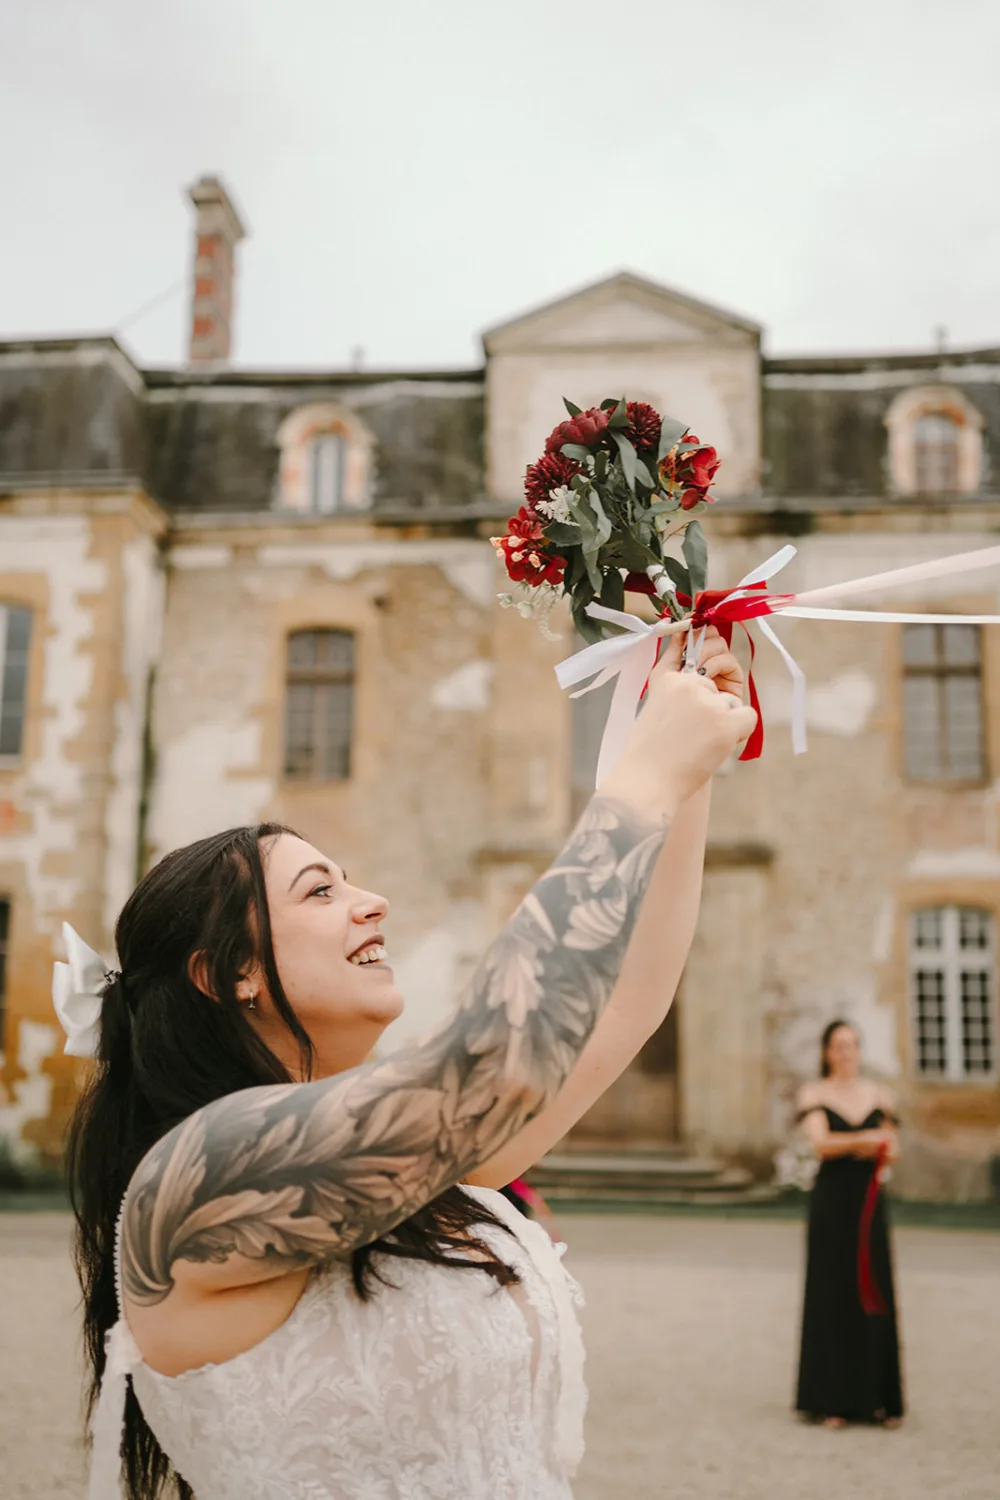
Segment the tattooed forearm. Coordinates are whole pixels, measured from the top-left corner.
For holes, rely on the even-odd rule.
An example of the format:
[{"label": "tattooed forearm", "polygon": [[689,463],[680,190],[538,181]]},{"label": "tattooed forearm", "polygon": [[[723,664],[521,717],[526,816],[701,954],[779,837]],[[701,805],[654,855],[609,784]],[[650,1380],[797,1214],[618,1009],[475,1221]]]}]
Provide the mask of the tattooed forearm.
[{"label": "tattooed forearm", "polygon": [[595,797],[557,860],[529,893],[474,973],[455,1015],[432,1036],[386,1059],[315,1083],[252,1089],[226,1097],[198,1112],[153,1147],[132,1180],[123,1228],[123,1268],[130,1297],[149,1303],[169,1293],[177,1261],[226,1262],[233,1255],[292,1268],[350,1251],[385,1234],[495,1153],[551,1100],[569,1074],[613,990],[666,830],[666,821],[646,819],[617,801]]}]

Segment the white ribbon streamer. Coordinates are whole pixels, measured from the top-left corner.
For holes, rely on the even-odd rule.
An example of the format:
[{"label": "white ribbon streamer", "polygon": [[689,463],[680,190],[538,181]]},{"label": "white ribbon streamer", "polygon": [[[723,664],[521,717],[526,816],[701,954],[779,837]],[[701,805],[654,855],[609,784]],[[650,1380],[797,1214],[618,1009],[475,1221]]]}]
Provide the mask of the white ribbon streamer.
[{"label": "white ribbon streamer", "polygon": [[[687,621],[660,620],[652,626],[627,613],[591,603],[586,613],[620,626],[626,633],[594,644],[559,663],[554,670],[563,689],[598,674],[594,681],[571,696],[576,697],[618,678],[598,759],[597,782],[599,786],[620,756],[637,711],[645,684],[655,663],[657,638],[689,628]],[[787,603],[776,598],[772,613],[796,618],[850,622],[878,622],[894,624],[1000,624],[1000,614],[941,614],[844,609],[826,606],[820,602],[972,572],[1000,564],[1000,545],[883,572],[790,596]],[[755,616],[761,632],[781,654],[791,676],[793,687],[791,734],[794,753],[804,753],[807,747],[806,722],[806,678],[765,617]],[[790,544],[746,575],[726,599],[745,597],[753,585],[770,581],[797,553]],[[696,665],[700,642],[689,647],[690,665]]]},{"label": "white ribbon streamer", "polygon": [[89,947],[68,923],[63,923],[62,931],[68,963],[56,962],[53,970],[52,995],[54,1007],[67,1038],[64,1051],[67,1056],[94,1057],[98,1052],[102,995],[108,979],[108,967],[97,953]]}]

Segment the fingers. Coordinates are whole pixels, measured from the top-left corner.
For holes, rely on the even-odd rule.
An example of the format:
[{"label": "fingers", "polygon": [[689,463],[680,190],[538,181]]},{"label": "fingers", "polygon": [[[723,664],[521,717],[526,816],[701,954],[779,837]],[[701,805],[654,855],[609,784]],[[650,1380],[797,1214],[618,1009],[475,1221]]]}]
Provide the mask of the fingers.
[{"label": "fingers", "polygon": [[698,669],[699,674],[714,682],[717,688],[721,691],[742,699],[744,683],[742,670],[739,663],[733,654],[725,649],[707,659],[703,659]]}]

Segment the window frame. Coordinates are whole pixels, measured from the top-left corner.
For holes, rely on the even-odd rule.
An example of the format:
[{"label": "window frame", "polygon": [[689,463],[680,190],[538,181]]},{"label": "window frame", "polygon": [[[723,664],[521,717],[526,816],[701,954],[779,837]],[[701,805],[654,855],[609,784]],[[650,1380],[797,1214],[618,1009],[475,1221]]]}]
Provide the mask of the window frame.
[{"label": "window frame", "polygon": [[[945,901],[910,908],[907,919],[907,988],[910,1038],[912,1051],[912,1077],[922,1085],[953,1087],[980,1086],[995,1087],[1000,1075],[1000,1000],[997,963],[998,943],[996,912],[991,907],[966,901]],[[988,1070],[966,1072],[963,1029],[964,1019],[962,976],[985,967],[988,974],[987,1020],[991,1062]],[[943,972],[945,1066],[939,1073],[921,1069],[921,1017],[918,1002],[918,977],[919,972]],[[962,914],[972,912],[986,920],[988,937],[982,964],[972,961],[976,948],[963,948],[961,941]],[[917,945],[919,918],[928,913],[939,913],[942,939],[938,946]]]},{"label": "window frame", "polygon": [[[970,621],[969,625],[955,624],[905,624],[900,626],[899,645],[900,679],[900,718],[901,764],[904,780],[910,785],[950,791],[984,787],[991,782],[990,742],[987,709],[983,627]],[[947,705],[944,684],[956,678],[972,678],[978,685],[979,772],[974,776],[952,776],[944,766],[940,775],[925,775],[910,768],[910,728],[907,703],[907,683],[920,677],[934,681],[940,751],[944,757],[948,751],[946,724]],[[948,662],[946,646],[947,632],[956,628],[976,631],[977,652],[975,663]],[[934,633],[935,657],[932,663],[910,663],[907,659],[907,631],[929,629]]]},{"label": "window frame", "polygon": [[28,711],[30,696],[30,672],[32,641],[34,630],[34,611],[31,606],[23,603],[0,599],[0,742],[1,746],[6,703],[5,687],[9,657],[8,644],[10,617],[13,612],[25,616],[27,621],[27,629],[23,661],[24,674],[23,689],[18,707],[20,724],[16,750],[0,750],[0,768],[17,766],[23,758],[28,719]]},{"label": "window frame", "polygon": [[[308,493],[308,514],[316,516],[331,516],[344,514],[347,508],[345,504],[345,488],[348,442],[344,433],[338,429],[329,429],[314,434],[308,441],[307,449],[309,470]],[[321,489],[330,477],[322,472],[322,454],[336,443],[336,459],[334,481],[331,488],[330,503],[324,504],[324,496]]]},{"label": "window frame", "polygon": [[[354,750],[357,716],[358,632],[348,627],[327,625],[308,625],[288,630],[285,636],[282,778],[288,785],[317,787],[352,781],[354,774]],[[346,742],[343,746],[345,770],[341,773],[327,771],[329,743],[326,733],[328,725],[323,715],[329,710],[317,706],[315,692],[311,698],[310,727],[310,746],[311,764],[308,772],[290,769],[292,688],[305,686],[320,689],[345,685],[349,688]],[[350,667],[321,662],[313,666],[294,665],[291,659],[294,639],[306,636],[337,636],[350,641]]]}]

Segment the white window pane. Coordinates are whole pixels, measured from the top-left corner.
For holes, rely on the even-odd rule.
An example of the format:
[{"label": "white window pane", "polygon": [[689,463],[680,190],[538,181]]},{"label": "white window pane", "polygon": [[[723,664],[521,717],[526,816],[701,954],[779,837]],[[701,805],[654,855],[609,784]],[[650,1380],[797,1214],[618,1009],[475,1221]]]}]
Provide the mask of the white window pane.
[{"label": "white window pane", "polygon": [[907,772],[912,778],[924,780],[940,779],[943,774],[938,679],[932,676],[915,675],[905,678],[903,700],[906,761]]},{"label": "white window pane", "polygon": [[981,627],[973,625],[949,625],[940,627],[943,649],[942,654],[944,662],[949,665],[960,666],[977,666],[981,655]]},{"label": "white window pane", "polygon": [[980,678],[976,675],[943,678],[945,726],[948,771],[951,778],[961,780],[979,780],[984,775]]},{"label": "white window pane", "polygon": [[913,929],[915,946],[922,949],[940,949],[943,942],[943,928],[944,908],[926,908],[913,913]]},{"label": "white window pane", "polygon": [[992,920],[989,912],[975,908],[961,908],[959,914],[960,947],[964,950],[975,949],[985,950],[991,948]]},{"label": "white window pane", "polygon": [[920,1074],[941,1075],[946,1071],[947,1063],[945,977],[944,970],[920,968],[914,975],[915,986],[917,1065]]},{"label": "white window pane", "polygon": [[315,513],[330,514],[340,510],[342,503],[343,462],[343,439],[338,433],[327,433],[314,439],[311,446],[311,508]]},{"label": "white window pane", "polygon": [[904,663],[909,666],[933,666],[937,660],[935,627],[931,625],[915,624],[903,627],[902,638]]}]

